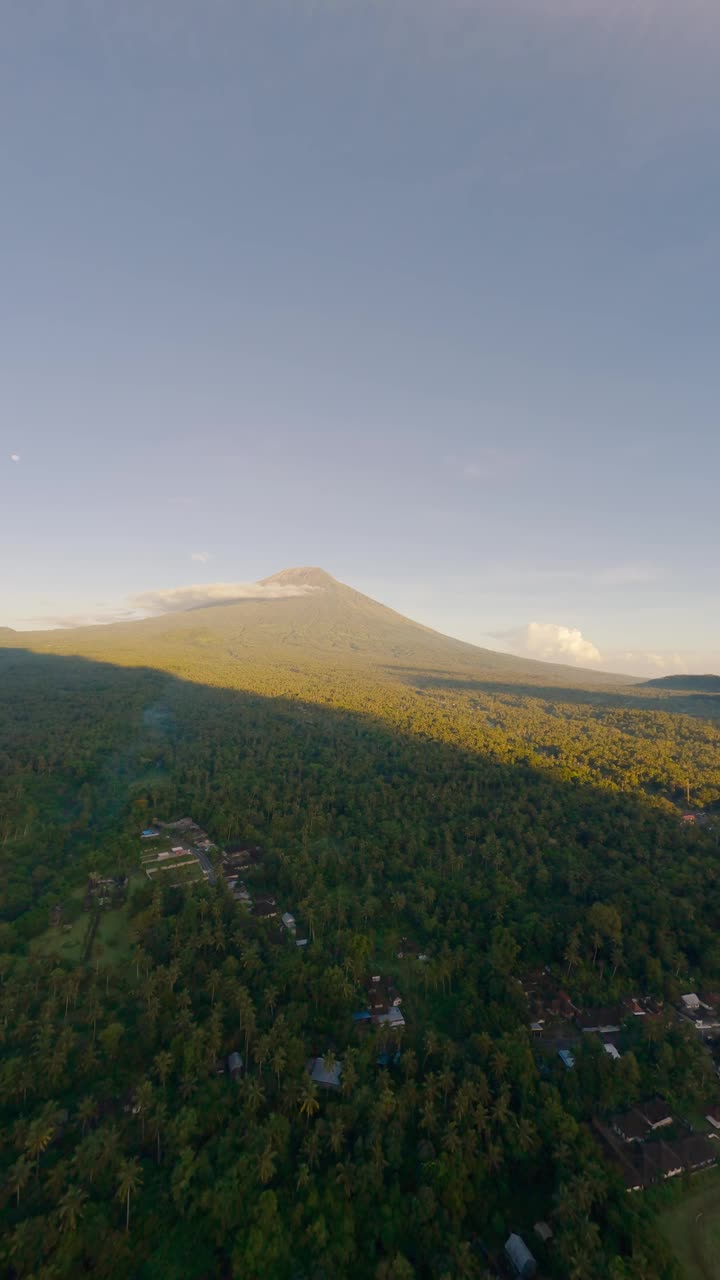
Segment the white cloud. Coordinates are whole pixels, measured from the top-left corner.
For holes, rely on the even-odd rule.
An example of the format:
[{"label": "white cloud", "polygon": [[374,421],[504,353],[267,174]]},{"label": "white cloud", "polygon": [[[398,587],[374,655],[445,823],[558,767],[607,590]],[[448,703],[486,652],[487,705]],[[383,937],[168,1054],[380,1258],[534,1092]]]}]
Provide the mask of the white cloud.
[{"label": "white cloud", "polygon": [[191,560],[196,562],[205,563],[211,558],[209,552],[205,551],[191,552]]},{"label": "white cloud", "polygon": [[531,622],[524,626],[493,634],[493,638],[502,643],[503,648],[523,657],[581,667],[598,666],[605,671],[648,678],[674,674],[705,674],[720,671],[720,652],[685,652],[677,651],[617,649],[602,651],[578,629],[555,623]]},{"label": "white cloud", "polygon": [[12,453],[10,456],[10,460],[14,463],[19,463],[20,459],[20,455],[16,454],[17,453]]},{"label": "white cloud", "polygon": [[196,584],[178,588],[150,590],[135,595],[129,602],[134,609],[150,614],[163,614],[246,599],[269,600],[302,597],[315,591],[319,588],[303,584],[299,585],[275,583],[240,583]]},{"label": "white cloud", "polygon": [[667,651],[648,651],[627,650],[609,652],[604,660],[607,670],[625,672],[650,678],[672,674],[705,674],[720,671],[720,653],[706,653]]},{"label": "white cloud", "polygon": [[531,622],[527,627],[526,644],[529,653],[551,660],[569,660],[580,664],[601,662],[601,652],[590,640],[586,639],[578,628],[571,628],[560,624]]},{"label": "white cloud", "polygon": [[105,625],[116,622],[140,620],[144,615],[138,610],[121,607],[114,608],[109,606],[101,609],[68,615],[45,615],[19,619],[33,630],[60,629],[72,629],[81,627]]},{"label": "white cloud", "polygon": [[322,589],[313,585],[276,582],[264,583],[233,583],[196,584],[177,588],[149,590],[139,593],[116,605],[101,602],[85,611],[72,614],[50,614],[16,619],[23,629],[40,630],[61,628],[66,629],[140,620],[152,616],[183,611],[242,600],[274,600],[303,597]]},{"label": "white cloud", "polygon": [[497,636],[509,643],[513,651],[523,656],[545,661],[553,661],[585,666],[602,662],[602,655],[594,643],[583,636],[582,632],[578,629],[555,623],[542,623],[534,621],[525,626]]}]

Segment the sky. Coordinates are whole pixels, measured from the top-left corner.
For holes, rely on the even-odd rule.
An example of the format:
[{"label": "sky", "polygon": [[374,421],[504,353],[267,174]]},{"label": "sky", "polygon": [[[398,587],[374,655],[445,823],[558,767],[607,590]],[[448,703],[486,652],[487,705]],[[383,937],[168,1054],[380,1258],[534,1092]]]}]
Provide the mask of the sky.
[{"label": "sky", "polygon": [[720,5],[710,0],[123,0],[5,0],[0,66],[0,625],[28,629],[142,614],[187,586],[215,596],[291,565],[314,564],[422,622],[480,645],[637,674],[720,669],[718,545],[720,266]]}]

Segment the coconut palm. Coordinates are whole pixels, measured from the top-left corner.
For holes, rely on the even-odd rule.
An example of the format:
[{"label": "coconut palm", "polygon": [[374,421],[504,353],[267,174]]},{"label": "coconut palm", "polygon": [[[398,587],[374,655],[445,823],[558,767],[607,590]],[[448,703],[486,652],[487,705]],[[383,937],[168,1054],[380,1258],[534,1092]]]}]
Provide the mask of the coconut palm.
[{"label": "coconut palm", "polygon": [[261,1183],[266,1184],[271,1181],[275,1174],[276,1154],[271,1144],[268,1144],[261,1155],[258,1167],[259,1176]]},{"label": "coconut palm", "polygon": [[277,1046],[273,1051],[271,1059],[271,1067],[276,1076],[278,1088],[279,1090],[281,1077],[287,1062],[287,1056],[286,1052],[282,1046]]},{"label": "coconut palm", "polygon": [[317,1088],[314,1083],[309,1078],[305,1078],[300,1090],[299,1101],[299,1107],[301,1115],[304,1115],[309,1123],[310,1119],[316,1114],[319,1109],[319,1103],[317,1095]]},{"label": "coconut palm", "polygon": [[154,1065],[154,1069],[160,1083],[161,1087],[165,1087],[173,1065],[173,1059],[172,1054],[167,1051],[162,1051],[155,1056]]},{"label": "coconut palm", "polygon": [[81,1132],[84,1137],[87,1127],[93,1120],[97,1113],[97,1101],[88,1094],[78,1105],[77,1116],[81,1123]]},{"label": "coconut palm", "polygon": [[40,1157],[48,1147],[56,1131],[55,1112],[54,1106],[50,1102],[44,1109],[40,1116],[30,1123],[26,1140],[26,1152],[35,1162],[36,1178],[39,1173],[39,1163]]},{"label": "coconut palm", "polygon": [[32,1168],[31,1163],[25,1156],[21,1156],[13,1165],[10,1171],[8,1182],[8,1186],[11,1193],[15,1195],[17,1207],[19,1206],[21,1195],[28,1183]]},{"label": "coconut palm", "polygon": [[126,1204],[126,1232],[129,1232],[131,1199],[139,1190],[142,1184],[142,1170],[138,1159],[131,1159],[121,1161],[118,1173],[117,1199]]},{"label": "coconut palm", "polygon": [[87,1195],[78,1186],[69,1186],[58,1203],[58,1218],[62,1232],[74,1233],[83,1215]]}]

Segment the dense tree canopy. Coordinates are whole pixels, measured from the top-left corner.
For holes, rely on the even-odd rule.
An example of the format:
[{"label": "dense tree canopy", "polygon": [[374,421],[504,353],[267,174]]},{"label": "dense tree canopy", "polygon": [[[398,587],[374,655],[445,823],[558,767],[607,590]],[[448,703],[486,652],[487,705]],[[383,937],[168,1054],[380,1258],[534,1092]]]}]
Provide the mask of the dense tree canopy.
[{"label": "dense tree canopy", "polygon": [[[405,1277],[483,1276],[506,1233],[548,1218],[556,1235],[544,1268],[558,1277],[673,1276],[642,1201],[628,1197],[591,1136],[588,1121],[658,1091],[684,1105],[699,1105],[714,1088],[700,1043],[673,1020],[633,1034],[620,1064],[585,1037],[572,1073],[532,1045],[518,974],[547,964],[578,1000],[601,1003],[642,991],[670,1003],[684,990],[720,981],[718,854],[714,828],[683,828],[677,805],[689,776],[700,800],[713,805],[720,789],[719,730],[701,718],[554,693],[468,687],[341,666],[333,670],[244,664],[240,673],[189,665],[185,674],[8,651],[3,652],[0,719],[1,950],[3,1266],[10,1277],[100,1276]],[[138,868],[140,827],[191,812],[219,845],[237,838],[259,842],[265,853],[254,882],[303,919],[311,942],[301,950],[240,908],[223,886],[164,890],[134,878],[118,954],[86,946],[85,959],[71,965],[54,949],[48,923],[56,904],[72,915],[72,895],[94,869],[123,876]],[[396,1062],[397,1032],[360,1032],[352,1021],[370,968],[392,973],[402,992],[406,1022]],[[340,1091],[321,1091],[306,1075],[305,1060],[316,1055],[342,1062]],[[236,1048],[246,1061],[241,1081],[215,1069]],[[396,958],[404,937],[415,939],[430,959]]]}]

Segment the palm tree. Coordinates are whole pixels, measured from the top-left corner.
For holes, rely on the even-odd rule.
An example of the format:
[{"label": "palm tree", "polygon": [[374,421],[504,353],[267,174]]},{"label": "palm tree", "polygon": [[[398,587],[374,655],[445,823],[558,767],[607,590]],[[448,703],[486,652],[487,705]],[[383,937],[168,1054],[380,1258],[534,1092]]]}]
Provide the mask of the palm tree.
[{"label": "palm tree", "polygon": [[449,1126],[443,1139],[443,1148],[452,1156],[457,1156],[462,1147],[461,1141],[457,1129],[457,1124],[453,1121]]},{"label": "palm tree", "polygon": [[69,1186],[58,1204],[58,1217],[62,1231],[72,1233],[76,1231],[80,1220],[83,1215],[85,1202],[87,1198],[86,1194],[77,1186]]},{"label": "palm tree", "polygon": [[254,1115],[262,1104],[264,1100],[265,1094],[263,1086],[261,1081],[255,1077],[246,1078],[245,1088],[246,1104],[251,1114]]},{"label": "palm tree", "polygon": [[536,1148],[538,1139],[537,1131],[533,1123],[525,1117],[520,1117],[516,1122],[518,1144],[522,1152],[526,1154],[530,1153]]},{"label": "palm tree", "polygon": [[254,1057],[261,1073],[264,1065],[270,1055],[271,1050],[270,1037],[267,1035],[263,1035],[258,1040],[254,1048]]},{"label": "palm tree", "polygon": [[271,1181],[275,1173],[276,1154],[271,1144],[268,1144],[261,1155],[258,1168],[260,1180],[264,1185]]},{"label": "palm tree", "polygon": [[303,1143],[303,1152],[307,1158],[307,1164],[309,1168],[314,1169],[319,1163],[321,1152],[321,1142],[320,1125],[317,1125],[308,1133]]},{"label": "palm tree", "polygon": [[34,1272],[40,1250],[40,1237],[35,1219],[27,1218],[16,1226],[13,1232],[9,1247],[10,1254],[14,1261],[16,1274],[23,1275],[28,1275]]},{"label": "palm tree", "polygon": [[448,1095],[453,1088],[455,1083],[454,1073],[447,1067],[444,1066],[439,1078],[439,1085],[442,1090],[444,1103],[447,1104]]},{"label": "palm tree", "polygon": [[142,1184],[142,1170],[138,1159],[122,1160],[118,1174],[118,1181],[117,1198],[126,1204],[126,1232],[129,1232],[131,1196],[137,1193]]},{"label": "palm tree", "polygon": [[95,1117],[97,1113],[97,1104],[95,1099],[88,1095],[82,1099],[78,1106],[77,1116],[81,1123],[81,1131],[83,1136],[85,1135],[87,1126]]},{"label": "palm tree", "polygon": [[280,1079],[287,1062],[287,1055],[283,1047],[279,1045],[274,1050],[271,1059],[271,1065],[277,1079],[278,1090],[280,1087]]},{"label": "palm tree", "polygon": [[305,1116],[308,1122],[316,1114],[319,1109],[319,1103],[317,1095],[317,1088],[312,1080],[305,1078],[300,1090],[300,1113]]},{"label": "palm tree", "polygon": [[336,1171],[336,1180],[343,1190],[346,1198],[352,1199],[355,1182],[355,1171],[351,1160],[348,1160],[343,1163],[338,1163]]},{"label": "palm tree", "polygon": [[158,1166],[161,1162],[161,1137],[167,1121],[168,1115],[166,1104],[161,1098],[155,1105],[149,1117],[150,1129],[151,1136],[155,1139],[157,1147],[157,1160]]},{"label": "palm tree", "polygon": [[154,1061],[154,1066],[155,1072],[162,1087],[165,1087],[169,1075],[172,1068],[173,1062],[172,1054],[167,1051],[161,1051],[156,1057]]},{"label": "palm tree", "polygon": [[21,1156],[11,1168],[8,1183],[9,1189],[16,1197],[16,1203],[19,1208],[21,1193],[25,1188],[29,1179],[31,1170],[31,1163],[25,1156]]},{"label": "palm tree", "polygon": [[342,1115],[337,1115],[333,1120],[330,1126],[329,1141],[329,1145],[335,1156],[339,1156],[344,1147],[346,1122]]},{"label": "palm tree", "polygon": [[54,1116],[55,1110],[53,1103],[48,1103],[40,1116],[35,1119],[29,1127],[26,1142],[26,1149],[28,1154],[35,1162],[36,1178],[39,1174],[39,1159],[52,1140],[56,1130],[56,1125]]},{"label": "palm tree", "polygon": [[425,1048],[425,1056],[423,1062],[423,1066],[425,1065],[430,1057],[438,1051],[438,1038],[436,1033],[430,1028],[426,1033],[424,1042]]},{"label": "palm tree", "polygon": [[154,1090],[152,1084],[149,1080],[145,1079],[139,1086],[135,1094],[135,1106],[139,1115],[141,1124],[141,1141],[144,1143],[146,1118],[148,1114],[152,1109],[154,1097]]}]

